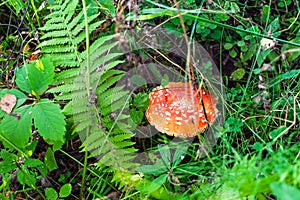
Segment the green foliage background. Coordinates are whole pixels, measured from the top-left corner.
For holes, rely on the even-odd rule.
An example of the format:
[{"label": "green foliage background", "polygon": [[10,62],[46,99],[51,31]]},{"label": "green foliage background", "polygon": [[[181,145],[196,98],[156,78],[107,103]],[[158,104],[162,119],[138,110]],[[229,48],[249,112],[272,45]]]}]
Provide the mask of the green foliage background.
[{"label": "green foliage background", "polygon": [[[136,4],[133,0],[128,2],[63,0],[50,2],[46,7],[41,1],[7,1],[0,4],[1,13],[8,8],[11,19],[21,19],[24,27],[30,29],[29,40],[21,37],[21,27],[16,27],[0,19],[0,31],[4,36],[0,46],[1,84],[0,99],[9,93],[18,97],[12,115],[0,110],[0,139],[2,148],[0,152],[1,199],[13,199],[19,193],[31,196],[33,191],[43,199],[53,199],[73,197],[90,199],[105,198],[115,192],[118,199],[300,199],[300,194],[299,125],[300,113],[299,98],[300,84],[299,55],[300,41],[299,2],[283,0],[266,2],[260,1],[199,1],[191,0],[183,2],[164,1],[156,2],[149,0]],[[226,96],[222,109],[226,110],[225,122],[220,132],[220,138],[212,150],[205,157],[197,158],[198,142],[192,144],[187,152],[179,148],[174,152],[163,145],[169,141],[164,135],[150,141],[152,145],[149,149],[137,147],[134,137],[134,124],[147,123],[143,115],[148,103],[147,95],[152,90],[148,87],[134,96],[122,86],[115,85],[126,74],[126,55],[117,50],[120,40],[115,40],[117,34],[132,27],[142,29],[145,23],[166,28],[170,32],[181,32],[198,41],[209,51],[216,62],[223,77]],[[69,181],[67,173],[61,177],[62,183],[58,186],[40,187],[41,181],[52,172],[59,169],[56,161],[58,152],[82,166],[82,170]],[[80,161],[65,151],[69,143],[79,138],[83,141],[80,149],[85,158]],[[142,150],[153,152],[150,164],[137,167],[133,153]],[[26,60],[30,54],[32,41],[38,43],[34,50],[39,49],[40,53],[37,61]],[[45,141],[47,146],[43,159],[38,158],[35,153],[39,148],[40,140]],[[17,174],[17,182],[22,186],[18,189],[13,188],[13,174]],[[13,43],[21,48],[19,55],[13,55],[14,49],[10,49]],[[75,191],[71,182],[81,183],[80,191]],[[35,40],[37,28],[41,37]],[[3,27],[16,28],[16,33]],[[130,113],[124,113],[123,109],[130,109]],[[0,13],[4,20],[9,18]],[[137,169],[134,172],[126,169]]]}]

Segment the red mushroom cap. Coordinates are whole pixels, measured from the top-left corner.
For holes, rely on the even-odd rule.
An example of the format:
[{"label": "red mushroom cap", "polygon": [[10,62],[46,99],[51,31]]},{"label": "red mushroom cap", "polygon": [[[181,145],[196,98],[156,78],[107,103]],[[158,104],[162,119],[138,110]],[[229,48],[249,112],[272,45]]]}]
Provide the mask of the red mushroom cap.
[{"label": "red mushroom cap", "polygon": [[[205,90],[197,90],[193,89],[192,85],[188,83],[176,82],[170,82],[166,87],[159,86],[153,89],[153,91],[149,94],[150,102],[149,106],[146,112],[146,116],[150,124],[154,126],[159,131],[167,134],[171,136],[186,137],[192,137],[204,131],[207,127],[208,123],[213,123],[217,114],[216,104],[216,100],[210,93]],[[202,106],[201,98],[202,98],[203,104]]]}]

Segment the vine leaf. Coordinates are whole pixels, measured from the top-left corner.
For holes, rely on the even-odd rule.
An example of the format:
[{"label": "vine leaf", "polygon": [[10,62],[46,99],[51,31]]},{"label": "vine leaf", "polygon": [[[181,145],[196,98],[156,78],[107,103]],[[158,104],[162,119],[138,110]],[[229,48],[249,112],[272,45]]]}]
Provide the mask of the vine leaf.
[{"label": "vine leaf", "polygon": [[64,137],[66,129],[65,127],[66,123],[65,120],[65,116],[62,114],[60,109],[58,105],[54,103],[47,99],[42,99],[41,101],[34,106],[32,111],[32,115],[34,119],[34,124],[35,126],[38,130],[41,136],[54,141],[59,141],[64,142]]},{"label": "vine leaf", "polygon": [[16,73],[16,82],[20,89],[28,93],[30,93],[38,97],[42,94],[47,90],[49,85],[53,82],[54,78],[54,67],[52,62],[48,59],[42,59],[30,64],[26,63],[23,67],[19,68]]}]

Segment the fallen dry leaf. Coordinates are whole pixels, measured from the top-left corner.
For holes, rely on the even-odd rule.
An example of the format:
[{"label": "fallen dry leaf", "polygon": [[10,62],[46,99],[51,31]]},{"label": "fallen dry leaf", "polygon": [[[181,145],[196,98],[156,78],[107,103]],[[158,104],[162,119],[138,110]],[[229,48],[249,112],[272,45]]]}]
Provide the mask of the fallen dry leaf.
[{"label": "fallen dry leaf", "polygon": [[15,95],[11,94],[6,94],[2,99],[0,103],[0,105],[1,109],[7,113],[8,114],[10,114],[11,113],[13,109],[16,104],[17,99]]}]

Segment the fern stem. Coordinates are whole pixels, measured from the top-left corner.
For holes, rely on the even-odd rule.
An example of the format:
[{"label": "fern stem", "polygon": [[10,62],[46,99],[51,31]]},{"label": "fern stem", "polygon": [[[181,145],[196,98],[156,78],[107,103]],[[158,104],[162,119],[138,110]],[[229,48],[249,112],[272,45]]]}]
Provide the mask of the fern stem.
[{"label": "fern stem", "polygon": [[[88,98],[89,100],[91,95],[91,91],[90,89],[91,85],[90,66],[90,49],[89,32],[88,17],[87,13],[87,9],[85,0],[82,0],[83,9],[85,24],[86,43],[86,68],[87,86],[87,90]],[[79,199],[83,199],[83,195],[85,183],[87,167],[88,153],[88,152],[89,151],[85,150],[84,164],[81,186],[80,191],[80,195]],[[88,134],[91,128],[87,128],[87,136]]]},{"label": "fern stem", "polygon": [[83,167],[83,172],[81,184],[80,193],[79,199],[84,199],[83,196],[84,189],[85,187],[85,183],[87,168],[88,152],[89,151],[85,150],[84,160]]},{"label": "fern stem", "polygon": [[90,97],[90,89],[91,85],[90,80],[90,49],[89,32],[89,27],[88,20],[87,9],[85,0],[82,0],[84,16],[85,24],[86,43],[86,71],[87,83],[87,87],[88,97]]}]

